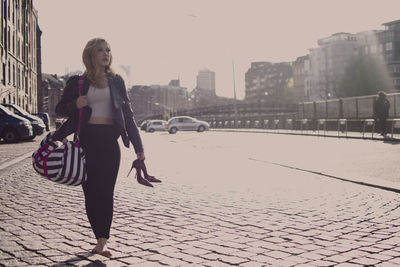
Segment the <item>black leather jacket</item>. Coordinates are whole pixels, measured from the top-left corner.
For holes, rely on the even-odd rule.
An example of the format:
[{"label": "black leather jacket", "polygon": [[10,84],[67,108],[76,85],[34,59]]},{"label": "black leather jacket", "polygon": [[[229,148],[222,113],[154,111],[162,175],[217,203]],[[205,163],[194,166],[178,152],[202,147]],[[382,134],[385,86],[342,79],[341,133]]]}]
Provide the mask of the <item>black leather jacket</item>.
[{"label": "black leather jacket", "polygon": [[[136,153],[143,152],[143,147],[140,135],[136,123],[134,119],[130,101],[128,97],[125,85],[123,79],[118,74],[114,77],[109,77],[108,80],[114,113],[114,121],[120,130],[122,139],[125,146],[129,148],[129,140],[133,145]],[[79,116],[79,110],[76,105],[76,100],[79,96],[78,85],[78,76],[72,76],[67,82],[66,86],[64,89],[61,99],[57,105],[55,111],[58,116],[64,117],[68,117],[67,121],[56,132],[53,137],[57,140],[61,140],[65,137],[75,132],[77,128]],[[84,106],[82,114],[81,129],[84,128],[91,116],[91,108],[88,106]],[[89,82],[85,77],[84,80],[81,95],[87,95],[89,87]]]}]

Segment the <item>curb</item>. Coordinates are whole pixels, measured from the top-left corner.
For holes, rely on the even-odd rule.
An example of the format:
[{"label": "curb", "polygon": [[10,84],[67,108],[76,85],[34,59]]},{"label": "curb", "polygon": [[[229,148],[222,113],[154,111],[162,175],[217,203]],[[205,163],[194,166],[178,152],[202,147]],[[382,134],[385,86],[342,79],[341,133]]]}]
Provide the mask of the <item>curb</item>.
[{"label": "curb", "polygon": [[28,152],[26,153],[21,155],[15,158],[4,161],[0,163],[0,171],[1,171],[11,166],[16,164],[32,155],[33,152]]},{"label": "curb", "polygon": [[219,132],[234,132],[255,133],[276,134],[288,135],[309,136],[322,137],[337,138],[342,139],[340,138],[349,139],[374,140],[387,141],[396,142],[400,142],[400,138],[396,138],[388,137],[387,138],[381,137],[372,137],[354,136],[350,135],[344,136],[346,135],[340,135],[312,133],[285,132],[274,131],[267,130],[247,129],[210,129],[210,131]]}]

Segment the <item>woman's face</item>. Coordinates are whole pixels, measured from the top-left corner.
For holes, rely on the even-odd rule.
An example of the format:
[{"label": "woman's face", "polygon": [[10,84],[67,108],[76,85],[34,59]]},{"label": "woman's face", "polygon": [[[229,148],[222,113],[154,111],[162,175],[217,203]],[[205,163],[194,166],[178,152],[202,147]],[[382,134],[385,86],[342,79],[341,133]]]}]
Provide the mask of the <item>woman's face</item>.
[{"label": "woman's face", "polygon": [[110,63],[111,56],[111,52],[110,48],[106,42],[101,42],[95,49],[93,55],[93,61],[96,67],[105,67],[109,65]]}]

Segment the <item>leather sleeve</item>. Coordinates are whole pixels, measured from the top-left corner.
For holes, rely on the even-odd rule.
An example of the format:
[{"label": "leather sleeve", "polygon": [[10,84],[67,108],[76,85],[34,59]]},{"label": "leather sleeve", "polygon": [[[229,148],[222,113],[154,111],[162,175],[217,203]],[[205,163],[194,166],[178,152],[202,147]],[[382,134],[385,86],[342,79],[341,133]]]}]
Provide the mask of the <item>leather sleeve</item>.
[{"label": "leather sleeve", "polygon": [[120,94],[123,100],[122,106],[122,110],[124,115],[125,121],[125,125],[128,136],[130,140],[134,147],[136,153],[143,152],[144,152],[142,141],[139,132],[137,125],[134,118],[133,113],[131,106],[131,103],[128,96],[124,81],[120,76],[116,76],[118,77],[119,88],[120,90]]},{"label": "leather sleeve", "polygon": [[59,102],[56,106],[55,111],[56,115],[62,117],[69,117],[73,115],[73,113],[77,111],[78,109],[76,105],[76,99],[77,99],[79,95],[78,88],[78,76],[71,76],[73,77],[69,78],[66,84],[66,87],[64,88],[62,96]]}]

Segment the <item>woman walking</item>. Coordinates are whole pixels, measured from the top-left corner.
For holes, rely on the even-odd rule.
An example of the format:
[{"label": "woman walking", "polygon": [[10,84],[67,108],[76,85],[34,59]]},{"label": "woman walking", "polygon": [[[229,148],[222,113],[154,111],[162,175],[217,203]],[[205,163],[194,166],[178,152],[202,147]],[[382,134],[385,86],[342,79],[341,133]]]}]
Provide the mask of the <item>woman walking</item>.
[{"label": "woman walking", "polygon": [[145,158],[142,142],[136,125],[123,79],[111,69],[112,57],[110,46],[104,39],[94,38],[87,43],[83,51],[83,62],[86,68],[83,77],[83,85],[81,95],[79,95],[78,84],[78,76],[73,76],[68,80],[60,101],[56,107],[56,115],[63,117],[68,117],[62,128],[57,131],[54,138],[60,140],[77,130],[78,123],[79,109],[83,108],[81,127],[80,142],[85,154],[88,180],[83,185],[86,211],[91,227],[98,242],[91,252],[111,258],[111,253],[104,249],[109,238],[113,214],[113,194],[120,163],[120,150],[117,140],[121,135],[125,147],[129,147],[129,141],[133,144],[138,160],[144,160]]}]

